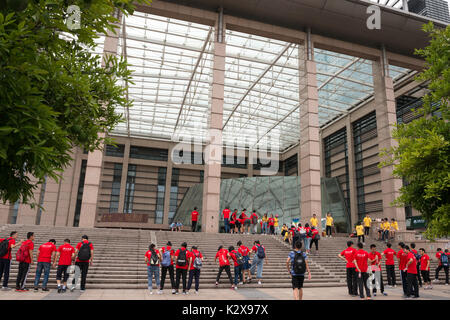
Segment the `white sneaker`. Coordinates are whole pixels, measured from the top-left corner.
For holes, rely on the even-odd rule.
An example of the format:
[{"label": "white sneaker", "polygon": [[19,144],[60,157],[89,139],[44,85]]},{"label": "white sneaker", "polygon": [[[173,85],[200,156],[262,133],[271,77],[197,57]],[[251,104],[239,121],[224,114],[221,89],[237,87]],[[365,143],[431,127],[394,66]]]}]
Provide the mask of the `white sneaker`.
[{"label": "white sneaker", "polygon": [[153,291],[151,290],[149,290],[150,295],[153,295]]},{"label": "white sneaker", "polygon": [[238,290],[238,287],[236,286],[235,285],[234,290]]},{"label": "white sneaker", "polygon": [[446,286],[450,285],[448,284],[450,283],[445,283]]},{"label": "white sneaker", "polygon": [[176,290],[174,289],[172,289],[172,294],[175,294],[176,292]]},{"label": "white sneaker", "polygon": [[158,289],[157,294],[163,294],[163,291],[159,290]]},{"label": "white sneaker", "polygon": [[195,293],[197,296],[199,294],[198,290],[196,290]]},{"label": "white sneaker", "polygon": [[239,282],[239,285],[243,285],[243,282]]},{"label": "white sneaker", "polygon": [[258,281],[258,285],[261,285],[262,284],[261,281]]},{"label": "white sneaker", "polygon": [[435,282],[435,283],[440,281],[437,279],[435,279],[431,282]]}]

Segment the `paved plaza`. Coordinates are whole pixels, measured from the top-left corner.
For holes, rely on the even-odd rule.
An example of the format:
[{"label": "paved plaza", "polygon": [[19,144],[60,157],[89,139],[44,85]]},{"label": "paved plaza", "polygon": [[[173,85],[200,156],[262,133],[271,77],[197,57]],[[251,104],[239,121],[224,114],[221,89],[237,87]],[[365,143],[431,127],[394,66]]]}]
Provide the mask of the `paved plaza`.
[{"label": "paved plaza", "polygon": [[[26,293],[13,291],[7,292],[0,291],[0,300],[235,300],[239,301],[252,300],[292,300],[292,290],[287,288],[279,289],[271,288],[247,289],[243,288],[236,291],[229,289],[208,289],[200,290],[197,296],[193,291],[188,295],[172,295],[170,290],[166,290],[162,295],[157,295],[155,289],[152,296],[147,290],[137,290],[93,289],[80,293],[77,289],[74,293],[68,292],[59,295],[56,290],[50,290],[50,292],[44,292],[40,291],[36,293],[32,291]],[[353,300],[357,301],[362,299],[348,296],[346,287],[324,287],[322,288],[308,288],[304,289],[304,300]],[[450,300],[450,286],[437,285],[431,290],[420,290],[420,300]],[[381,296],[373,297],[374,300],[403,300],[401,287],[385,289],[389,296]]]}]

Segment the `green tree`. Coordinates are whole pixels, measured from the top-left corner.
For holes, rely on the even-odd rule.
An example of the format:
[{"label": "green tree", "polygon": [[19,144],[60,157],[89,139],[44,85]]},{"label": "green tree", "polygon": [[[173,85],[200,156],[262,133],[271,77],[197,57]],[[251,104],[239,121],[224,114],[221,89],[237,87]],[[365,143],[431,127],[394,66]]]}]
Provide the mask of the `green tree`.
[{"label": "green tree", "polygon": [[416,54],[422,56],[426,62],[425,70],[417,77],[417,81],[427,81],[429,91],[423,98],[423,106],[416,111],[421,117],[407,124],[398,124],[393,131],[393,136],[398,143],[396,147],[381,153],[385,158],[381,165],[394,165],[393,175],[399,178],[403,178],[408,182],[400,190],[401,194],[393,203],[399,206],[409,205],[421,212],[427,223],[427,229],[426,236],[431,239],[437,237],[448,236],[450,232],[450,133],[449,110],[450,86],[450,26],[444,29],[435,28],[432,23],[423,26],[423,30],[431,35],[430,45],[425,48],[416,50]]},{"label": "green tree", "polygon": [[[102,68],[101,57],[92,53],[95,46],[94,40],[110,31],[120,22],[112,13],[121,12],[125,15],[132,14],[135,7],[132,0],[0,0],[0,200],[13,203],[18,200],[33,204],[33,190],[48,177],[57,180],[72,158],[71,151],[75,146],[93,151],[105,143],[113,143],[112,139],[102,137],[111,131],[123,118],[114,111],[119,107],[128,108],[131,102],[125,98],[125,88],[120,84],[130,82],[130,73],[123,57],[108,57],[104,62],[106,67]],[[71,24],[73,15],[69,10],[69,5],[77,5],[81,12],[80,28],[74,30]],[[139,0],[133,2],[150,4],[150,0]],[[35,177],[38,182],[32,182],[31,177]]]}]

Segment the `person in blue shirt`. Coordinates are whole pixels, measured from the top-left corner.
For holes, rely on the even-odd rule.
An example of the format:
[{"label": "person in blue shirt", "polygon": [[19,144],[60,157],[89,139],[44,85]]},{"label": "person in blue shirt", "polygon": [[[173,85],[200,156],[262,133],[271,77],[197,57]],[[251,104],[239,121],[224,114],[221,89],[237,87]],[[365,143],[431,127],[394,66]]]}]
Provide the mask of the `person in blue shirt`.
[{"label": "person in blue shirt", "polygon": [[299,239],[295,243],[294,247],[295,249],[289,253],[286,263],[287,269],[292,278],[292,284],[293,290],[294,300],[302,300],[303,293],[302,289],[305,276],[305,273],[300,274],[296,274],[294,270],[294,263],[296,252],[302,254],[305,264],[306,270],[308,274],[308,280],[311,280],[311,275],[309,267],[307,260],[307,254],[301,251],[302,243]]}]

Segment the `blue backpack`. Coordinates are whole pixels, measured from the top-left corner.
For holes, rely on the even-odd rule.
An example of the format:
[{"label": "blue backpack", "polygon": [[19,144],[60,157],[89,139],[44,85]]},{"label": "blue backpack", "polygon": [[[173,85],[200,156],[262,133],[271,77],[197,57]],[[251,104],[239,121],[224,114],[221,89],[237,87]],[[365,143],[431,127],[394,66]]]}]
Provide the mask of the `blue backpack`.
[{"label": "blue backpack", "polygon": [[448,267],[449,266],[449,262],[447,254],[444,252],[442,252],[440,258],[441,262],[444,267]]},{"label": "blue backpack", "polygon": [[164,251],[162,258],[161,265],[165,267],[167,267],[171,265],[171,254],[169,250],[165,250],[167,251]]}]

